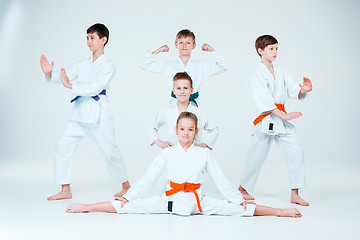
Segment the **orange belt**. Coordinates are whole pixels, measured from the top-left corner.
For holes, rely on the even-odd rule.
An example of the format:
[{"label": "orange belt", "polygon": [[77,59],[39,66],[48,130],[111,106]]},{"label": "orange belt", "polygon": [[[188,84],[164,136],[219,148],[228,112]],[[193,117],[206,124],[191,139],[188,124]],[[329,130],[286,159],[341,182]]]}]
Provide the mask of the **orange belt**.
[{"label": "orange belt", "polygon": [[196,198],[199,211],[202,212],[202,210],[200,204],[199,197],[196,191],[195,190],[199,189],[200,185],[201,184],[195,184],[186,182],[181,184],[170,181],[170,187],[172,187],[173,188],[165,192],[166,194],[166,196],[168,196],[172,195],[181,191],[188,192],[190,191],[193,192]]},{"label": "orange belt", "polygon": [[[271,114],[271,112],[270,112],[266,114],[262,114],[257,117],[253,123],[256,126],[262,119]],[[275,104],[278,110],[279,109],[281,111],[282,111],[286,114],[288,113],[285,110],[284,104]]]}]

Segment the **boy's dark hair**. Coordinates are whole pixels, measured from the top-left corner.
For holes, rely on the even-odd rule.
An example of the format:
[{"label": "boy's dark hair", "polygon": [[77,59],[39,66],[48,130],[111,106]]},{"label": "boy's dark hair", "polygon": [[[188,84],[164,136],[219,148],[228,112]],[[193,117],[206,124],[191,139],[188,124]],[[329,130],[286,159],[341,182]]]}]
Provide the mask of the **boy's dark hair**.
[{"label": "boy's dark hair", "polygon": [[109,39],[109,31],[107,27],[103,24],[99,23],[97,23],[91,26],[87,29],[87,34],[92,33],[96,33],[99,37],[100,39],[104,37],[108,38],[107,39],[104,45],[104,47],[107,43]]},{"label": "boy's dark hair", "polygon": [[258,51],[259,48],[263,50],[269,45],[277,44],[278,43],[277,39],[270,35],[262,35],[256,39],[255,44],[256,51],[259,55],[261,58],[261,56]]},{"label": "boy's dark hair", "polygon": [[193,120],[195,124],[195,129],[197,129],[198,118],[197,117],[194,113],[190,112],[186,112],[187,111],[180,113],[180,114],[177,120],[176,127],[177,128],[178,128],[178,124],[180,120],[185,118]]},{"label": "boy's dark hair", "polygon": [[183,37],[190,37],[192,38],[194,43],[195,43],[195,36],[193,32],[187,29],[182,29],[184,30],[179,31],[176,36],[175,42],[179,39]]},{"label": "boy's dark hair", "polygon": [[173,82],[177,81],[178,80],[189,80],[190,82],[191,87],[193,86],[193,82],[190,76],[185,72],[178,72],[178,74],[177,72],[173,78]]}]

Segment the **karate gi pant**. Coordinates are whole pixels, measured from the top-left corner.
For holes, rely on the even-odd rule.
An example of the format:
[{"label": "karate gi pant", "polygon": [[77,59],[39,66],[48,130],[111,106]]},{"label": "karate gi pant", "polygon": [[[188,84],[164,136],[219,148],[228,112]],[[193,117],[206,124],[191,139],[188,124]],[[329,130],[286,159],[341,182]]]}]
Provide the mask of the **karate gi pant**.
[{"label": "karate gi pant", "polygon": [[112,181],[116,183],[122,183],[128,181],[128,176],[123,158],[118,146],[116,144],[112,115],[104,109],[100,108],[99,119],[97,124],[80,123],[72,120],[68,120],[60,136],[56,145],[55,158],[55,184],[59,185],[70,184],[71,182],[71,177],[72,157],[76,148],[84,137],[87,136],[94,140],[101,150],[105,157],[109,174]]},{"label": "karate gi pant", "polygon": [[[141,199],[137,199],[133,201],[128,202],[124,204],[123,208],[121,208],[121,201],[112,200],[111,202],[117,213],[122,214],[159,214],[172,213],[168,211],[168,203],[165,197],[159,196],[155,196],[149,198]],[[201,214],[197,208],[192,214],[214,215],[235,216],[253,216],[255,209],[256,205],[252,204],[247,204],[247,208],[245,211],[243,205],[238,205],[231,203],[226,200],[220,200],[210,197],[205,196],[200,200],[200,204],[203,211]],[[176,202],[172,203],[176,205]]]},{"label": "karate gi pant", "polygon": [[252,142],[250,147],[245,158],[244,167],[241,180],[241,186],[248,191],[252,191],[255,185],[261,168],[267,156],[272,143],[275,140],[279,147],[280,151],[284,153],[287,161],[288,167],[288,173],[290,185],[291,189],[297,189],[305,187],[305,170],[303,152],[302,148],[298,144],[294,134],[287,134],[269,135],[264,133],[259,130],[261,126],[257,126],[256,131],[252,137]]}]

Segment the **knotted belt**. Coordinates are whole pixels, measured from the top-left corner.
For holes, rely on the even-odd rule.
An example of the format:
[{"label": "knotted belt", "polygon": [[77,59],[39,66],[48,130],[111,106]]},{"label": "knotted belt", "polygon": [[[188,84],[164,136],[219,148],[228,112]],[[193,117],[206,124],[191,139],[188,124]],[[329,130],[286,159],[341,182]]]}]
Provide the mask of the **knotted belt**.
[{"label": "knotted belt", "polygon": [[[263,119],[267,116],[271,114],[271,112],[268,113],[259,115],[255,120],[253,123],[255,126]],[[279,109],[281,111],[282,111],[286,114],[288,113],[285,111],[285,107],[284,104],[275,104],[278,110]]]},{"label": "knotted belt", "polygon": [[[100,97],[97,95],[107,95],[106,94],[106,89],[103,89],[99,94],[91,97],[96,101],[99,101]],[[80,98],[82,96],[77,96],[71,100],[71,104],[72,103]]]},{"label": "knotted belt", "polygon": [[[197,99],[199,96],[199,92],[197,92],[192,94],[191,94],[189,98],[189,102],[190,101],[194,102],[197,107],[198,107],[198,105],[195,99]],[[172,90],[171,94],[171,98],[172,97],[176,99],[176,96]]]},{"label": "knotted belt", "polygon": [[172,187],[173,188],[165,192],[166,196],[168,196],[172,195],[181,191],[188,192],[193,192],[196,198],[198,208],[201,213],[202,211],[202,207],[201,209],[199,197],[196,191],[195,190],[199,189],[200,185],[200,184],[189,183],[187,182],[181,184],[170,181],[170,187]]}]

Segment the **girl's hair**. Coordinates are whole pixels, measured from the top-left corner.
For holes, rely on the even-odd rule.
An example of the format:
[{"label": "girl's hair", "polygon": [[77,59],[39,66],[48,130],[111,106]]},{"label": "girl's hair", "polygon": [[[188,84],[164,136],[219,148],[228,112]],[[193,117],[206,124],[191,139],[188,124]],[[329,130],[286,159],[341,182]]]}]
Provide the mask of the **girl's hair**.
[{"label": "girl's hair", "polygon": [[197,125],[198,119],[196,115],[194,113],[188,112],[184,111],[186,112],[182,112],[179,116],[177,120],[176,127],[177,128],[178,128],[178,124],[181,119],[185,119],[184,118],[193,120],[195,124],[195,129],[197,129]]}]

